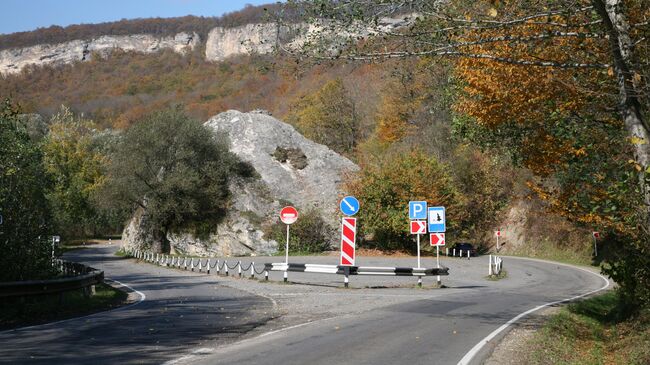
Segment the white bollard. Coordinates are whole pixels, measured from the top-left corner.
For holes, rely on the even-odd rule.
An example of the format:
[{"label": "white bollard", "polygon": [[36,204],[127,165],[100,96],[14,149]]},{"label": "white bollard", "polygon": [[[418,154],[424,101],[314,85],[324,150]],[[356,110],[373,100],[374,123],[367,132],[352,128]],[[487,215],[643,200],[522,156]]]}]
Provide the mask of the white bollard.
[{"label": "white bollard", "polygon": [[229,269],[227,264],[227,260],[224,260],[225,276],[229,276]]},{"label": "white bollard", "polygon": [[467,250],[467,258],[469,261],[470,257],[470,250]]},{"label": "white bollard", "polygon": [[210,272],[210,258],[207,259],[206,267],[206,271],[209,276]]},{"label": "white bollard", "polygon": [[489,276],[492,276],[492,255],[489,255],[489,271],[488,269]]},{"label": "white bollard", "polygon": [[198,272],[201,273],[202,271],[202,265],[200,257],[199,259]]},{"label": "white bollard", "polygon": [[454,247],[453,252],[453,257],[457,256],[456,255],[456,250]]},{"label": "white bollard", "polygon": [[193,258],[191,258],[190,267],[191,271],[194,271],[194,267]]},{"label": "white bollard", "polygon": [[254,273],[255,275],[254,268],[254,262],[251,262],[250,277],[252,280],[254,277]]},{"label": "white bollard", "polygon": [[445,249],[445,254],[448,258],[449,254],[449,250],[447,246]]},{"label": "white bollard", "polygon": [[238,277],[242,278],[240,277],[242,277],[242,272],[241,261],[238,261]]}]

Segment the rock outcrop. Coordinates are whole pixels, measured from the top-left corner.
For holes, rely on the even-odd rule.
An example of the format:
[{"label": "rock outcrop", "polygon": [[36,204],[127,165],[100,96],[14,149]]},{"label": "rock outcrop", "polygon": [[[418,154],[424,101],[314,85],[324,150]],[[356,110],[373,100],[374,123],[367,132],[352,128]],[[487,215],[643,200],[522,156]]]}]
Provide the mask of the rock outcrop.
[{"label": "rock outcrop", "polygon": [[[267,54],[275,51],[278,46],[295,51],[307,42],[316,43],[320,40],[327,39],[326,49],[334,51],[344,45],[347,40],[374,34],[378,31],[388,31],[411,24],[415,18],[414,13],[396,18],[379,18],[377,27],[372,29],[360,23],[351,25],[343,32],[332,33],[327,26],[301,23],[280,26],[274,23],[257,23],[234,27],[216,27],[210,31],[205,42],[205,58],[210,61],[221,61],[233,56],[252,54]],[[0,50],[0,74],[17,74],[27,66],[59,65],[88,60],[94,52],[104,56],[116,49],[147,53],[151,53],[164,49],[171,49],[180,54],[194,48],[202,41],[197,33],[182,32],[170,37],[159,37],[148,34],[139,34],[123,36],[108,35],[88,40],[76,40],[55,44],[42,44],[29,47]]]},{"label": "rock outcrop", "polygon": [[335,48],[345,43],[347,39],[356,39],[360,36],[366,36],[374,34],[378,31],[385,32],[411,24],[415,18],[415,14],[409,14],[394,18],[380,18],[376,28],[372,28],[360,23],[350,25],[345,31],[335,33],[326,26],[313,24],[299,23],[281,26],[275,23],[265,23],[249,24],[242,26],[229,28],[219,27],[212,29],[206,40],[206,59],[210,61],[221,61],[232,56],[252,54],[267,54],[273,52],[279,47],[294,51],[298,49],[307,42],[318,42],[318,40],[327,39],[327,48]]},{"label": "rock outcrop", "polygon": [[151,53],[164,49],[170,49],[181,54],[196,47],[200,42],[198,34],[182,32],[170,37],[157,37],[147,34],[143,34],[123,36],[104,36],[89,40],[76,40],[63,43],[38,45],[30,47],[4,50],[0,51],[0,74],[8,74],[17,73],[29,65],[38,66],[68,64],[75,62],[89,60],[93,52],[104,56],[117,49],[136,52]]},{"label": "rock outcrop", "polygon": [[[278,221],[278,212],[284,204],[294,204],[301,212],[314,208],[332,229],[338,228],[338,201],[343,193],[340,184],[345,174],[359,170],[354,163],[326,147],[305,138],[291,126],[261,112],[244,113],[233,110],[219,114],[205,123],[215,134],[228,139],[231,151],[254,166],[260,178],[253,182],[234,181],[230,188],[233,195],[232,206],[225,220],[216,227],[216,232],[206,238],[199,238],[186,233],[169,234],[169,238],[173,250],[199,255],[210,254],[224,256],[267,254],[277,251],[278,243],[264,236],[263,228]],[[141,220],[146,218],[141,211],[136,214],[123,233],[123,243],[129,246],[147,246],[147,234],[141,230]],[[337,237],[332,236],[332,244]]]}]

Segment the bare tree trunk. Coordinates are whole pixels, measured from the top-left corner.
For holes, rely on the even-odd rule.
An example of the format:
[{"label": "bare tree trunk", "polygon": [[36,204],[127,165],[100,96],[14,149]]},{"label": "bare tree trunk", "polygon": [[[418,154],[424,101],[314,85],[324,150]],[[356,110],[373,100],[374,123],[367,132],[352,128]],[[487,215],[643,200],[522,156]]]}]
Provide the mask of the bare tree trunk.
[{"label": "bare tree trunk", "polygon": [[[645,172],[650,165],[650,126],[644,117],[639,97],[639,86],[635,80],[634,59],[633,55],[634,47],[629,31],[629,25],[622,0],[592,0],[595,9],[602,19],[605,30],[609,36],[610,46],[614,62],[614,69],[619,87],[620,103],[619,107],[634,148],[635,160]],[[646,184],[643,173],[640,173],[640,183],[645,205],[645,226],[646,232],[650,226],[650,187]]]}]

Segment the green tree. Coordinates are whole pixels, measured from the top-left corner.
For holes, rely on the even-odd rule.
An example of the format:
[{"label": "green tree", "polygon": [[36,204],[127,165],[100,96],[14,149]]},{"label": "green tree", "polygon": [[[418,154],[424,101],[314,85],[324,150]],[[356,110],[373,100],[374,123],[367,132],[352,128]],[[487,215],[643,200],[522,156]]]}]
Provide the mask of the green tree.
[{"label": "green tree", "polygon": [[51,238],[50,211],[45,193],[51,183],[42,165],[42,153],[37,144],[31,139],[19,120],[17,110],[12,107],[9,101],[5,101],[0,112],[0,214],[2,218],[0,225],[0,268],[0,281],[8,281],[47,278],[52,272],[51,257]]},{"label": "green tree", "polygon": [[359,135],[359,116],[354,102],[340,77],[327,82],[322,88],[312,95],[304,96],[293,105],[293,109],[289,119],[306,137],[325,145],[340,153],[349,155],[354,151]]},{"label": "green tree", "polygon": [[387,154],[378,164],[362,166],[361,172],[347,183],[347,190],[364,203],[359,213],[360,221],[363,226],[361,230],[369,240],[370,245],[384,249],[414,250],[413,237],[409,234],[408,217],[408,201],[413,200],[422,200],[434,205],[446,206],[448,214],[448,231],[458,231],[464,220],[463,199],[454,185],[452,177],[448,172],[449,168],[418,150],[408,152]]},{"label": "green tree", "polygon": [[106,222],[102,221],[100,213],[93,203],[92,197],[104,181],[103,166],[107,158],[93,148],[93,140],[97,132],[93,122],[74,115],[68,108],[62,107],[59,113],[52,117],[49,132],[43,144],[45,170],[53,177],[54,185],[48,195],[53,211],[54,220],[59,232],[64,235],[74,237],[81,237],[85,235],[101,232]]},{"label": "green tree", "polygon": [[178,109],[171,109],[152,114],[139,121],[123,134],[111,160],[108,178],[102,197],[104,202],[115,207],[125,206],[143,209],[145,213],[143,221],[153,240],[152,249],[168,253],[170,249],[167,233],[191,228],[198,234],[206,234],[225,216],[230,196],[228,184],[232,177],[253,177],[255,173],[251,165],[240,161],[229,149],[226,141],[218,139],[213,132]]}]

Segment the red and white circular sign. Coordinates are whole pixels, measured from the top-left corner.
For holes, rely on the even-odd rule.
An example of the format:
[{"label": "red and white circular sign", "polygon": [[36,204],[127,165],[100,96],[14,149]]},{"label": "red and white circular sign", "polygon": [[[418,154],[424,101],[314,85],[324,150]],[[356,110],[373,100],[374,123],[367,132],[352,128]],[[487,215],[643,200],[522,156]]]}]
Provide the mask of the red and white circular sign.
[{"label": "red and white circular sign", "polygon": [[496,231],[495,232],[495,236],[497,237],[501,237],[501,232],[502,231],[498,230]]},{"label": "red and white circular sign", "polygon": [[298,212],[295,207],[290,206],[289,206],[282,208],[282,209],[280,213],[280,218],[283,223],[287,224],[291,224],[296,222],[298,218]]},{"label": "red and white circular sign", "polygon": [[600,236],[599,232],[595,231],[592,233],[594,238],[598,239]]}]

